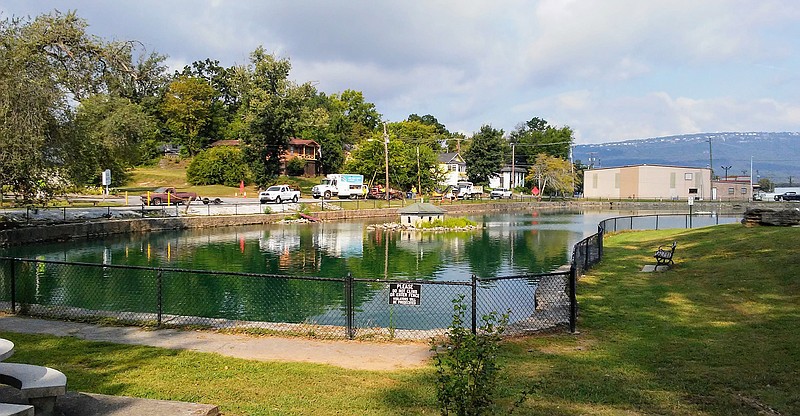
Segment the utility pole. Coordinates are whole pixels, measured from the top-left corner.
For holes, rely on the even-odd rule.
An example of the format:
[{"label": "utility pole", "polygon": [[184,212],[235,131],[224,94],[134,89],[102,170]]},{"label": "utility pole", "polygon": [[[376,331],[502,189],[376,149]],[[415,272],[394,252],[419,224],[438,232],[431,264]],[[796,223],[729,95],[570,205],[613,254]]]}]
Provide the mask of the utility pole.
[{"label": "utility pole", "polygon": [[711,170],[711,179],[712,181],[714,177],[713,166],[712,147],[712,141],[710,137],[707,140],[709,144],[709,158],[710,164],[709,162],[709,167]]},{"label": "utility pole", "polygon": [[[417,144],[416,149],[417,162],[418,174],[418,183],[417,192],[422,195],[421,180],[420,162],[419,149],[419,144]],[[416,194],[415,197],[416,199]]]},{"label": "utility pole", "polygon": [[383,124],[384,129],[383,138],[384,138],[385,158],[385,178],[386,186],[385,195],[387,202],[390,200],[389,183],[389,165],[388,150],[389,136],[388,136],[386,123]]},{"label": "utility pole", "polygon": [[511,143],[512,151],[512,167],[510,181],[509,188],[512,192],[515,187],[516,172],[515,169],[515,143]]}]

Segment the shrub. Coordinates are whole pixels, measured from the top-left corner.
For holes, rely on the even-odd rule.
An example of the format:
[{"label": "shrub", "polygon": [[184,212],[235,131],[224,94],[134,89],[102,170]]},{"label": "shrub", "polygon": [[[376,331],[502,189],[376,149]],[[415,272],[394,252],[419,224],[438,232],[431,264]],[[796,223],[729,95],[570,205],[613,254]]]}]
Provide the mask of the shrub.
[{"label": "shrub", "polygon": [[422,222],[417,225],[417,228],[434,228],[438,227],[451,228],[464,228],[468,226],[476,226],[477,223],[466,218],[461,217],[459,218],[455,218],[435,219],[429,222]]},{"label": "shrub", "polygon": [[299,157],[295,157],[290,159],[286,162],[286,171],[287,175],[292,176],[302,176],[305,172],[306,160]]},{"label": "shrub", "polygon": [[249,169],[244,161],[241,150],[234,147],[221,146],[212,148],[201,152],[193,158],[186,171],[187,181],[194,185],[206,185],[219,184],[227,186],[238,186],[242,180],[246,183],[251,182],[251,175]]},{"label": "shrub", "polygon": [[473,334],[470,329],[465,328],[467,307],[464,303],[464,294],[459,297],[453,300],[453,319],[444,340],[440,342],[432,341],[432,349],[435,353],[435,364],[437,375],[437,397],[442,415],[473,416],[491,414],[494,407],[494,398],[500,366],[496,362],[501,335],[507,325],[509,317],[508,313],[501,316],[495,311],[483,316],[480,328]]}]

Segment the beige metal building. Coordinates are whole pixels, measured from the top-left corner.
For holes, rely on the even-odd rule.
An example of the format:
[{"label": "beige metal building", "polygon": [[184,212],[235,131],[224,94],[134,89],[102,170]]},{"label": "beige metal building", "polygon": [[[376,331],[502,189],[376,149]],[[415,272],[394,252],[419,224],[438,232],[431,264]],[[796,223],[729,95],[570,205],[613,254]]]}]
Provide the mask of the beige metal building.
[{"label": "beige metal building", "polygon": [[697,199],[712,199],[711,170],[707,168],[699,168],[659,165],[635,165],[621,167],[592,169],[584,171],[584,197],[591,199],[631,199],[686,200],[690,197]]}]

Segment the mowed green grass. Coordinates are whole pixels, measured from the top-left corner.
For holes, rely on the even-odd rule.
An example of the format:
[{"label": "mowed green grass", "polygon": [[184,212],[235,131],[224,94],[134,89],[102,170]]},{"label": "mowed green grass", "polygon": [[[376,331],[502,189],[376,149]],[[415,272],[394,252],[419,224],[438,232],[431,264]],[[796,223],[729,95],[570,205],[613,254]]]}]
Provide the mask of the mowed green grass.
[{"label": "mowed green grass", "polygon": [[[579,281],[579,334],[554,334],[505,340],[500,360],[504,367],[499,385],[497,414],[506,414],[526,390],[528,394],[513,413],[523,415],[791,415],[800,414],[800,267],[796,261],[800,228],[746,228],[738,224],[696,229],[620,233],[606,238],[604,260]],[[12,361],[45,364],[66,372],[71,390],[218,404],[225,415],[313,414],[318,415],[437,414],[433,367],[411,371],[381,372],[355,371],[313,364],[255,362],[210,354],[82,341],[70,338],[4,333],[18,345]],[[640,273],[642,266],[653,263],[652,255],[657,246],[677,241],[676,267],[663,273]]]}]

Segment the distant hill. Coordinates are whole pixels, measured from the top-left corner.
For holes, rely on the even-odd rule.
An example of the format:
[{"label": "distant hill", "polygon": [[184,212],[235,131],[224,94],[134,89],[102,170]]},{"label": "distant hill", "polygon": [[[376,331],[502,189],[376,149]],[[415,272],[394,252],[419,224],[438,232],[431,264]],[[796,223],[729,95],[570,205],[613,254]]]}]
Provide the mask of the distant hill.
[{"label": "distant hill", "polygon": [[778,184],[791,182],[795,184],[800,183],[800,132],[728,132],[724,133],[700,133],[596,144],[576,145],[573,152],[574,160],[597,167],[614,167],[641,164],[660,164],[678,166],[709,167],[709,139],[711,143],[711,152],[714,174],[725,177],[725,171],[722,166],[731,167],[728,171],[729,176],[743,175],[750,176],[751,156],[753,164],[754,178],[768,178]]}]

